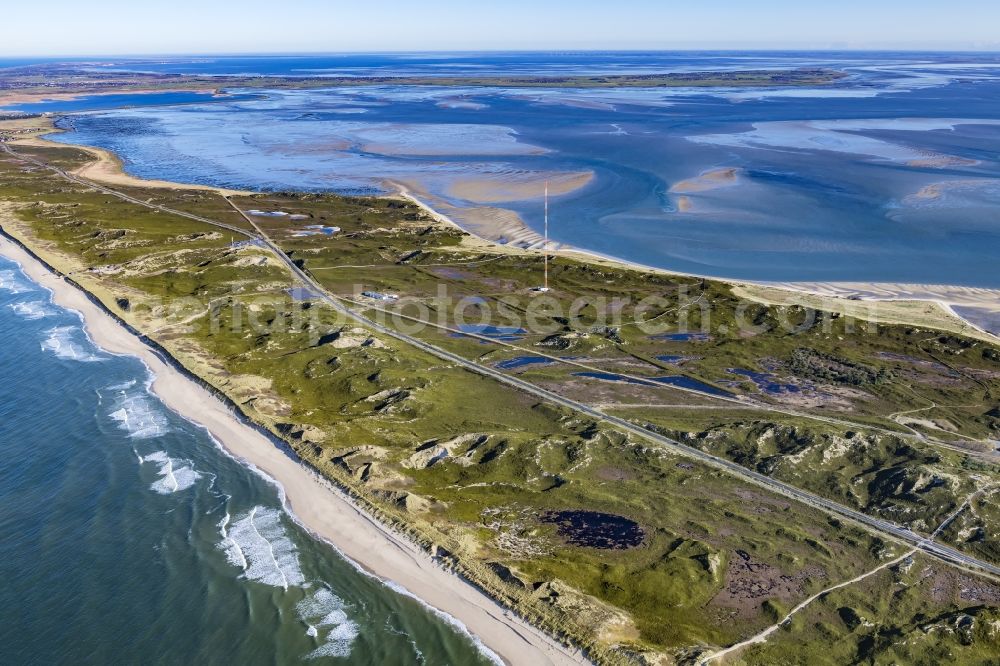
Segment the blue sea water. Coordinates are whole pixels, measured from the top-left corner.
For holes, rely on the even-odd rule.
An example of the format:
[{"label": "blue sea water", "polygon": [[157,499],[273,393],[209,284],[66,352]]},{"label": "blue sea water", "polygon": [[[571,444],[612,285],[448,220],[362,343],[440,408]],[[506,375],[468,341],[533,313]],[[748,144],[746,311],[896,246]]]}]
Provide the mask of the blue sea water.
[{"label": "blue sea water", "polygon": [[412,600],[364,574],[297,525],[285,510],[277,487],[224,453],[204,431],[165,408],[146,388],[147,372],[137,359],[107,354],[90,343],[77,315],[52,305],[49,293],[27,279],[14,263],[0,258],[0,369],[0,597],[0,662],[7,664],[285,664],[311,662],[337,664],[490,664],[471,639]]},{"label": "blue sea water", "polygon": [[[846,62],[860,64],[939,60],[959,63],[968,58],[966,53],[925,53],[881,51],[876,54],[853,51],[804,51],[792,53],[787,51],[630,51],[505,51],[348,53],[265,55],[222,55],[172,56],[156,58],[125,58],[89,59],[88,64],[93,70],[199,75],[317,76],[398,76],[497,75],[650,74],[664,72],[735,70],[824,66],[835,66]],[[978,57],[997,60],[996,54],[985,54]]]},{"label": "blue sea water", "polygon": [[129,171],[141,176],[248,188],[321,190],[348,193],[385,192],[402,183],[462,222],[494,206],[515,211],[536,231],[543,225],[539,187],[528,193],[523,186],[592,173],[587,185],[552,200],[550,232],[555,241],[644,264],[703,275],[757,280],[901,282],[1000,287],[1000,220],[1000,56],[991,54],[811,53],[719,53],[399,54],[292,57],[228,57],[108,63],[108,67],[161,72],[360,75],[634,73],[815,66],[838,67],[849,76],[830,86],[796,88],[558,89],[418,88],[394,85],[267,92],[261,97],[214,100],[211,104],[153,106],[79,114],[64,119],[58,140],[105,147],[120,153]]},{"label": "blue sea water", "polygon": [[[10,106],[8,109],[25,113],[47,113],[55,107],[61,112],[76,112],[152,106],[173,106],[182,104],[207,103],[233,99],[229,97],[221,97],[213,98],[211,91],[201,92],[170,91],[164,92],[87,95],[64,100],[43,100],[32,103],[24,103]],[[253,94],[235,96],[242,99],[253,99]]]}]

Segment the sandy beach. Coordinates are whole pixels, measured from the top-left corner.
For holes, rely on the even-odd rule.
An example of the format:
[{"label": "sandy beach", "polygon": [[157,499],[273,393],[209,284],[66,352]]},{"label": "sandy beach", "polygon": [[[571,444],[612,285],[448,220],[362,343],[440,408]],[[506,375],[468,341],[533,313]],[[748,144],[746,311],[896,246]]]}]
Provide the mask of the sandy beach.
[{"label": "sandy beach", "polygon": [[[119,157],[112,152],[99,148],[73,144],[71,147],[78,149],[94,157],[94,160],[71,172],[75,175],[103,184],[113,186],[138,187],[177,190],[196,190],[216,192],[224,196],[233,196],[249,194],[251,192],[194,184],[180,183],[162,180],[137,178],[125,172],[123,164]],[[17,140],[18,145],[28,146],[51,147],[59,144],[46,140],[43,136],[59,132],[52,130],[31,137]]]},{"label": "sandy beach", "polygon": [[[995,289],[959,286],[894,283],[861,283],[839,282],[824,283],[804,282],[791,282],[762,285],[788,291],[809,294],[829,299],[845,300],[855,303],[879,304],[912,303],[936,306],[949,315],[969,326],[961,332],[972,337],[981,337],[982,333],[995,343],[1000,332],[995,323],[1000,317],[1000,290]],[[919,319],[909,323],[920,324]]]},{"label": "sandy beach", "polygon": [[226,451],[275,480],[284,489],[288,509],[298,521],[373,576],[400,587],[434,609],[455,619],[507,664],[568,664],[587,663],[583,656],[564,647],[517,617],[512,616],[478,589],[436,565],[425,551],[376,522],[344,495],[310,469],[291,457],[273,441],[237,418],[224,403],[165,360],[91,300],[86,293],[55,274],[19,246],[5,238],[0,238],[0,254],[19,263],[30,278],[52,291],[55,304],[80,312],[91,340],[108,352],[138,357],[153,374],[152,390],[170,409],[207,429]]},{"label": "sandy beach", "polygon": [[[712,279],[732,285],[737,296],[768,304],[795,304],[842,313],[859,319],[916,325],[966,335],[996,344],[1000,338],[1000,290],[957,287],[944,285],[793,282],[773,283],[743,281],[668,270],[634,263],[552,241],[546,245],[543,236],[526,224],[516,212],[497,206],[485,205],[457,207],[432,196],[415,182],[385,181],[386,189],[394,189],[404,198],[418,205],[439,222],[459,228],[470,235],[463,245],[505,252],[542,250],[585,261],[653,273]],[[95,161],[77,170],[75,174],[106,185],[206,190],[230,196],[248,193],[207,186],[137,178],[124,172],[122,162],[114,153],[98,148],[75,146],[94,156]],[[692,196],[737,183],[741,175],[739,168],[709,169],[670,188],[682,213],[695,208]],[[501,203],[509,197],[538,196],[542,183],[517,182],[496,192],[490,190],[499,184],[491,180],[472,179],[455,183],[470,200]],[[47,125],[40,133],[14,141],[21,145],[53,146],[44,136],[57,131],[48,119],[0,121],[0,128]],[[588,185],[594,174],[587,172],[556,177],[550,193],[556,195],[567,193]],[[923,193],[924,197],[940,196],[942,191],[936,184]]]},{"label": "sandy beach", "polygon": [[[0,254],[18,262],[32,279],[53,291],[55,304],[81,312],[90,337],[106,351],[139,357],[154,375],[152,389],[170,409],[205,427],[226,451],[265,473],[284,489],[289,510],[299,522],[370,574],[399,586],[430,607],[457,620],[507,664],[587,664],[586,659],[505,610],[477,588],[439,567],[423,549],[374,520],[346,496],[255,428],[242,422],[222,401],[173,366],[90,299],[87,294],[50,271],[19,246],[0,237]],[[962,318],[955,309],[1000,312],[1000,290],[921,285],[842,283],[753,283],[722,279],[739,296],[767,303],[798,304],[865,317],[864,305],[881,303],[876,317],[884,322],[906,323],[969,335],[996,343],[996,336]],[[440,223],[456,226],[471,234],[463,244],[501,252],[540,251],[545,241],[512,211],[486,206],[465,209],[444,205],[408,183],[393,183],[403,197],[415,203]],[[208,187],[139,179],[123,174],[121,161],[109,151],[82,147],[97,160],[78,170],[76,174],[108,185],[210,190],[232,194],[240,193]],[[673,275],[681,273],[639,265],[565,246],[558,254],[598,264]],[[705,173],[684,189],[694,193],[729,184],[738,172]],[[52,146],[46,139],[33,137],[16,143]],[[556,251],[558,244],[549,243],[548,251]]]},{"label": "sandy beach", "polygon": [[75,92],[31,92],[5,91],[0,94],[0,108],[8,106],[38,103],[48,101],[71,101],[86,97],[96,97],[112,95],[129,94],[153,94],[179,92],[199,92],[211,96],[219,95],[219,91],[215,88],[199,87],[178,87],[174,88],[154,89],[129,89],[123,90],[119,89],[107,91],[97,89],[93,90],[82,90]]},{"label": "sandy beach", "polygon": [[217,192],[225,196],[249,194],[243,191],[195,184],[181,184],[167,181],[142,179],[130,175],[125,172],[118,157],[108,151],[98,148],[76,146],[80,149],[94,156],[95,160],[74,171],[73,174],[99,183],[116,186],[126,186],[176,190],[180,189],[212,191]]},{"label": "sandy beach", "polygon": [[[455,227],[471,235],[472,243],[485,245],[494,251],[500,248],[517,249],[542,249],[546,244],[543,236],[529,227],[516,212],[499,207],[483,206],[462,208],[450,205],[433,197],[414,184],[389,181],[388,185],[396,189],[400,196],[417,205],[440,223]],[[547,249],[553,250],[559,247],[559,243],[549,242]]]},{"label": "sandy beach", "polygon": [[[544,248],[550,253],[590,263],[658,274],[711,279],[731,285],[736,296],[771,305],[796,305],[839,313],[863,321],[915,325],[963,335],[996,344],[1000,341],[1000,290],[955,286],[892,283],[802,282],[771,283],[743,281],[675,271],[637,264],[621,259],[551,241],[546,245],[542,235],[533,230],[513,211],[495,207],[458,208],[438,201],[408,183],[391,183],[403,197],[419,206],[439,222],[458,228],[471,235],[464,245],[482,247],[491,251],[540,251]],[[720,182],[725,187],[739,172],[727,170],[723,173],[711,172],[709,183]]]}]

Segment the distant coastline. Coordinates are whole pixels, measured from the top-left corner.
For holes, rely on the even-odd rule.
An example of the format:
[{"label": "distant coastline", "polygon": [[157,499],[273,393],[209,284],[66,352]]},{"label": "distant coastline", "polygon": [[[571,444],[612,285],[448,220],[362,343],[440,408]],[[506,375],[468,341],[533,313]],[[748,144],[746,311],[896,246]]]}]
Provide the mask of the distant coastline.
[{"label": "distant coastline", "polygon": [[[158,75],[111,73],[81,77],[62,68],[52,72],[48,64],[24,68],[24,80],[19,79],[17,71],[5,73],[9,86],[0,92],[0,108],[49,100],[72,100],[87,96],[123,94],[148,94],[172,92],[198,92],[222,96],[228,89],[297,89],[381,86],[515,88],[610,88],[743,87],[784,87],[830,85],[846,77],[843,72],[827,68],[811,68],[768,70],[707,71],[683,73],[555,76],[362,76],[341,77],[235,76]],[[45,86],[32,83],[37,74],[45,72],[49,81]]]},{"label": "distant coastline", "polygon": [[[546,251],[597,263],[660,274],[708,279],[732,285],[741,296],[767,304],[797,304],[883,322],[922,325],[995,343],[1000,339],[1000,332],[976,322],[991,321],[1000,316],[1000,290],[936,284],[864,282],[775,282],[740,280],[713,275],[664,269],[581,248],[550,242]],[[469,235],[469,242],[486,244],[492,251],[519,252],[540,252],[545,247],[541,235],[533,230],[513,211],[497,207],[470,209],[451,208],[415,188],[413,184],[387,181],[386,186],[401,196],[417,204],[438,220],[458,228]],[[224,196],[248,192],[204,185],[145,179],[128,174],[120,157],[106,149],[74,144],[49,142],[44,136],[59,132],[49,119],[38,119],[45,129],[30,137],[18,140],[29,145],[71,145],[94,156],[95,160],[76,174],[111,186],[132,186],[215,191]],[[710,172],[682,187],[684,191],[697,187],[726,185],[739,174]]]}]

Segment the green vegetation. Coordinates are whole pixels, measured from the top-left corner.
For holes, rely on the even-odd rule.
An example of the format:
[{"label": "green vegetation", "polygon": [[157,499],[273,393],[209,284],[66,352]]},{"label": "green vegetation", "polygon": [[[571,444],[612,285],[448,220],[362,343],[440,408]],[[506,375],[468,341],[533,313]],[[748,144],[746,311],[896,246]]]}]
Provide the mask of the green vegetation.
[{"label": "green vegetation", "polygon": [[[815,510],[615,431],[589,417],[558,408],[355,323],[308,294],[291,295],[292,275],[266,248],[211,226],[116,199],[0,153],[0,218],[3,228],[91,292],[331,479],[502,601],[553,632],[579,642],[604,664],[688,659],[762,631],[811,594],[863,573],[906,551]],[[444,328],[424,327],[415,335],[488,366],[526,354],[569,356],[572,364],[553,362],[510,369],[527,381],[671,434],[688,444],[879,516],[930,532],[976,488],[1000,480],[983,441],[999,431],[1000,354],[987,343],[905,326],[871,326],[805,310],[741,303],[726,284],[557,257],[552,263],[552,310],[510,345],[458,336],[449,329],[491,311],[498,326],[520,321],[530,309],[541,267],[540,254],[487,248],[404,201],[274,193],[233,198],[241,209],[285,210],[290,216],[254,218],[272,239],[326,287],[400,328],[422,310]],[[956,634],[919,628],[958,611],[978,618],[959,654],[966,663],[981,663],[1000,587],[968,576],[986,602],[943,601],[923,582],[906,588],[902,606],[889,604],[891,585],[866,597],[850,586],[830,616],[825,596],[814,621],[796,619],[790,630],[796,641],[828,661],[849,653],[921,664],[910,648],[891,648],[857,615],[917,642],[931,655],[954,647]],[[622,550],[573,545],[546,516],[548,511],[596,511],[634,521],[642,528],[642,544]],[[129,188],[131,196],[250,229],[222,198],[209,191]],[[996,519],[985,495],[944,534],[979,556],[997,559]],[[666,386],[577,376],[588,368],[635,377],[683,376],[743,397],[735,403]],[[642,317],[661,327],[653,334],[638,325],[635,312],[609,324],[610,298],[636,301],[656,297]],[[16,148],[69,170],[89,159],[75,148]],[[753,370],[799,390],[776,394],[731,369]],[[779,663],[768,644],[745,653],[752,663]],[[658,336],[687,326],[706,338],[676,341]],[[402,294],[398,304],[362,299],[363,290]],[[340,227],[335,235],[301,235],[308,224]],[[895,412],[922,409],[919,423],[889,417]],[[927,565],[953,579],[965,576],[935,561]],[[451,299],[439,298],[438,285],[447,285]]]},{"label": "green vegetation", "polygon": [[859,387],[875,385],[887,382],[892,378],[892,373],[885,367],[875,368],[828,353],[824,354],[811,349],[800,348],[793,351],[787,366],[792,373],[805,379],[814,379]]},{"label": "green vegetation", "polygon": [[885,664],[996,664],[998,639],[1000,634],[1000,599],[994,587],[984,586],[978,580],[921,557],[915,557],[851,586],[834,591],[808,607],[761,645],[751,646],[725,663],[752,666],[770,666],[776,664]]},{"label": "green vegetation", "polygon": [[130,91],[152,91],[246,89],[298,89],[387,85],[413,86],[533,88],[738,87],[774,87],[828,85],[847,76],[842,72],[823,68],[805,68],[782,70],[715,71],[630,75],[526,77],[518,76],[449,77],[437,76],[422,77],[362,76],[357,77],[205,76],[163,74],[80,71],[70,64],[56,64],[10,69],[0,74],[0,91],[7,90],[21,94],[65,94],[126,93]]}]

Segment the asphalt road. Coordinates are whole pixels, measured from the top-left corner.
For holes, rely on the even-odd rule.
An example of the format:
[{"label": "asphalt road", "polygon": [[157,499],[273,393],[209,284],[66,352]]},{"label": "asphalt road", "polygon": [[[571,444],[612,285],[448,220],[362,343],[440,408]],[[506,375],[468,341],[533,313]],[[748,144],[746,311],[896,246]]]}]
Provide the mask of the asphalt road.
[{"label": "asphalt road", "polygon": [[884,537],[909,544],[929,555],[952,564],[1000,579],[1000,567],[976,558],[888,521],[868,515],[746,468],[736,463],[688,446],[582,403],[567,398],[518,378],[479,364],[419,339],[382,325],[349,308],[341,298],[328,292],[315,280],[298,266],[276,245],[266,235],[249,216],[230,201],[231,205],[260,233],[260,239],[287,265],[291,272],[322,300],[345,316],[368,328],[397,339],[437,357],[526,392],[544,400],[573,410],[657,444],[677,454],[727,472],[777,493],[857,524]]},{"label": "asphalt road", "polygon": [[227,198],[228,203],[257,231],[257,236],[240,228],[182,211],[143,201],[71,174],[38,160],[22,156],[3,144],[4,151],[18,158],[52,170],[65,179],[139,205],[201,222],[259,240],[273,252],[289,269],[293,275],[323,301],[347,318],[359,324],[410,345],[436,357],[530,394],[548,402],[585,414],[599,421],[652,442],[674,453],[728,473],[771,491],[815,508],[839,519],[845,519],[881,537],[910,545],[931,557],[1000,582],[1000,567],[979,559],[888,521],[868,515],[746,468],[738,464],[694,448],[582,403],[572,400],[513,376],[485,366],[374,321],[347,306],[343,299],[330,293],[302,269],[269,238],[251,218]]}]

